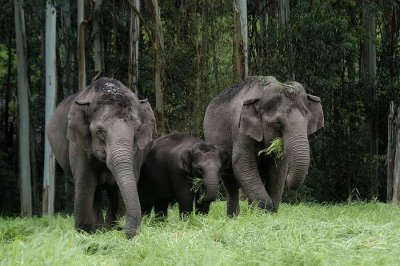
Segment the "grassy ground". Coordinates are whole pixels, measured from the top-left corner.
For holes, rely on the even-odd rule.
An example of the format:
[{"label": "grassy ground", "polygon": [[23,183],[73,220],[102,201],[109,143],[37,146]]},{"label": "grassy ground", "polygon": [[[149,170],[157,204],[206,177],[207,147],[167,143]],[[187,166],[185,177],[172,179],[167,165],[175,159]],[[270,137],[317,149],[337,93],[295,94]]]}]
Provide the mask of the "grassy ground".
[{"label": "grassy ground", "polygon": [[213,205],[209,216],[191,216],[184,220],[179,219],[176,207],[169,212],[169,218],[164,222],[157,222],[151,217],[145,217],[140,235],[132,240],[126,240],[123,231],[113,230],[92,235],[74,232],[73,219],[69,216],[58,215],[52,218],[16,219],[0,218],[0,265],[44,265],[134,265],[138,264],[151,265],[285,265],[400,265],[400,207],[381,203],[357,203],[345,205],[282,205],[278,214],[266,214],[259,210],[248,209],[246,204],[242,204],[242,213],[232,220],[225,217],[225,202],[218,202]]}]

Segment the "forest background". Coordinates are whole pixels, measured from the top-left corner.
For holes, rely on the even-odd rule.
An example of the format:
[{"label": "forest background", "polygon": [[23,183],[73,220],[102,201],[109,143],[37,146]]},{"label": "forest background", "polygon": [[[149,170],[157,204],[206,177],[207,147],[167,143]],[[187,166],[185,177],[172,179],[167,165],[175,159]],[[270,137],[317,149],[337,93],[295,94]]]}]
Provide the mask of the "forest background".
[{"label": "forest background", "polygon": [[[32,214],[40,214],[43,210],[42,198],[46,196],[46,188],[43,184],[45,125],[46,90],[45,53],[49,50],[46,29],[46,11],[52,11],[56,22],[55,46],[56,102],[77,91],[96,77],[105,76],[116,78],[138,92],[141,97],[149,99],[157,116],[159,132],[183,131],[195,136],[202,136],[202,121],[207,104],[220,91],[249,75],[273,75],[281,81],[296,80],[304,85],[307,92],[321,97],[325,118],[325,127],[311,138],[311,166],[305,183],[298,193],[285,193],[285,201],[342,202],[351,199],[386,201],[389,196],[387,177],[388,116],[390,101],[399,102],[400,92],[400,39],[400,0],[266,0],[244,1],[210,0],[141,0],[88,1],[0,0],[0,131],[0,215],[15,215],[21,213],[21,195],[31,194]],[[24,184],[21,172],[19,109],[22,104],[28,112],[29,130],[27,157],[29,164],[29,190],[21,193]],[[73,185],[57,166],[54,205],[55,211],[71,212]],[[26,102],[18,99],[17,72],[18,62],[26,67]],[[22,40],[15,37],[22,32],[25,61],[17,60],[18,44]],[[245,13],[240,2],[247,3]],[[24,31],[17,21],[24,22]],[[247,38],[243,38],[243,30],[247,31]]]}]

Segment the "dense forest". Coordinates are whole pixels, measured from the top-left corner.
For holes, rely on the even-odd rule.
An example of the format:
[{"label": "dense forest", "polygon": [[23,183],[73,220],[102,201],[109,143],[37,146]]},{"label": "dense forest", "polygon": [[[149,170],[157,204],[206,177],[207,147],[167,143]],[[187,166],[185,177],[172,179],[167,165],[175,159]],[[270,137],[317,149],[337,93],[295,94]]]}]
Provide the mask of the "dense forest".
[{"label": "dense forest", "polygon": [[[352,199],[387,201],[387,175],[388,117],[390,101],[400,102],[400,2],[392,0],[277,0],[236,1],[216,0],[145,0],[79,1],[59,0],[0,0],[0,112],[0,215],[21,214],[21,194],[28,193],[32,203],[32,214],[42,214],[42,199],[48,197],[43,180],[45,162],[45,120],[48,112],[65,97],[80,90],[99,77],[104,76],[118,79],[151,103],[156,115],[159,133],[179,131],[202,137],[204,111],[211,99],[220,91],[251,75],[273,76],[282,81],[295,80],[303,84],[307,91],[322,98],[326,127],[311,137],[311,165],[305,184],[296,193],[285,193],[284,198],[288,201],[341,202]],[[54,204],[55,211],[71,212],[73,185],[57,165]]]}]

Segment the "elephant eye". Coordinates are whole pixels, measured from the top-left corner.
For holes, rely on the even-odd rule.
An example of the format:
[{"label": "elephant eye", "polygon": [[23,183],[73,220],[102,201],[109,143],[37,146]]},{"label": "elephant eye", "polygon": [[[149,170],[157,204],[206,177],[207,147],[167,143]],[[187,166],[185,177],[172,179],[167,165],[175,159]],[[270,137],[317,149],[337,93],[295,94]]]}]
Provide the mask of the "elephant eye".
[{"label": "elephant eye", "polygon": [[274,121],[273,120],[272,124],[274,127],[278,129],[282,129],[283,127],[283,123],[278,119]]},{"label": "elephant eye", "polygon": [[96,133],[99,139],[101,139],[103,142],[105,139],[105,134],[104,130],[100,127],[96,127]]}]

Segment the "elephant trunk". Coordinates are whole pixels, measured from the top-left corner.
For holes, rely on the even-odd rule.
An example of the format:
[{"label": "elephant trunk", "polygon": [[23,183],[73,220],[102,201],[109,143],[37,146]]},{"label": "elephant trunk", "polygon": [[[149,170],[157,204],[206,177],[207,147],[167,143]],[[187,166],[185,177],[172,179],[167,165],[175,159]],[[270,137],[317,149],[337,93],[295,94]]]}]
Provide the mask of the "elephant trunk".
[{"label": "elephant trunk", "polygon": [[288,171],[286,180],[288,188],[292,190],[298,189],[301,186],[305,179],[306,174],[307,175],[310,162],[310,152],[308,139],[306,134],[301,134],[297,135],[291,134],[284,138],[284,152],[286,159],[288,163]]},{"label": "elephant trunk", "polygon": [[107,165],[114,177],[120,190],[126,209],[126,234],[129,239],[138,233],[140,229],[141,219],[141,211],[136,182],[133,164],[133,151],[132,146],[128,140],[120,139],[115,141],[110,150],[109,156],[107,156]]},{"label": "elephant trunk", "polygon": [[217,172],[209,172],[211,173],[207,173],[203,174],[203,182],[205,190],[204,197],[204,201],[210,202],[216,200],[218,196],[218,176]]}]

